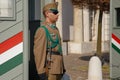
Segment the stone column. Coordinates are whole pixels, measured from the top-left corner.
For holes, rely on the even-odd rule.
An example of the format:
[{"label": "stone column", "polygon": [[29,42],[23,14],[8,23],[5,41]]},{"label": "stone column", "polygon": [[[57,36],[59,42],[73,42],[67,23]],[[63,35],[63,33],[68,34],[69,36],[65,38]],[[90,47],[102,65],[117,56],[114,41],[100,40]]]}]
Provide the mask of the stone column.
[{"label": "stone column", "polygon": [[109,39],[109,14],[108,14],[104,12],[103,13],[102,26],[102,41],[108,41]]},{"label": "stone column", "polygon": [[44,0],[45,2],[45,4],[47,4],[55,1],[53,0]]},{"label": "stone column", "polygon": [[98,24],[99,14],[99,10],[95,10],[97,11],[94,13],[94,19],[93,24],[94,30],[93,28],[94,32],[93,34],[94,36],[92,38],[92,40],[96,41],[97,40],[98,30]]},{"label": "stone column", "polygon": [[74,32],[73,33],[74,37],[73,35],[73,41],[69,42],[68,47],[69,51],[68,49],[69,53],[74,53],[81,54],[82,50],[81,46],[82,48],[81,44],[83,41],[83,15],[82,17],[83,14],[82,9],[75,7],[74,8],[73,21],[74,27],[73,25],[74,30],[73,28]]},{"label": "stone column", "polygon": [[89,15],[89,9],[88,8],[84,8],[83,11],[83,19],[84,31],[84,42],[89,42],[90,40],[90,28]]},{"label": "stone column", "polygon": [[104,12],[103,13],[102,26],[102,51],[109,51],[109,45],[110,47],[109,42],[109,14],[108,14]]},{"label": "stone column", "polygon": [[83,40],[83,19],[82,21],[83,15],[82,17],[83,14],[82,9],[81,9],[74,7],[74,41],[77,42],[82,42]]},{"label": "stone column", "polygon": [[58,2],[58,4],[59,16],[57,23],[56,21],[56,25],[58,28],[60,33],[61,39],[63,37],[62,34],[62,0],[56,0],[54,1]]},{"label": "stone column", "polygon": [[105,41],[105,20],[106,22],[105,17],[105,13],[103,11],[102,23],[102,41]]},{"label": "stone column", "polygon": [[105,31],[106,29],[105,33],[106,37],[105,35],[105,40],[108,41],[109,39],[110,34],[109,36],[110,32],[110,22],[109,24],[110,20],[110,14],[105,14],[106,16],[105,17],[106,21],[105,26]]},{"label": "stone column", "polygon": [[92,36],[92,41],[96,39],[94,39],[95,37],[95,11],[92,11],[92,34],[91,38]]},{"label": "stone column", "polygon": [[58,20],[56,23],[56,25],[59,30],[62,41],[62,47],[63,55],[67,55],[68,53],[68,43],[67,42],[63,42],[63,36],[62,31],[63,33],[62,28],[63,28],[62,17],[63,16],[62,13],[62,0],[56,0],[54,1],[58,2],[59,17]]},{"label": "stone column", "polygon": [[40,9],[41,7],[40,11],[41,15],[40,16],[40,20],[44,21],[44,17],[42,11],[43,13],[43,6],[45,5],[45,1],[43,0],[40,1],[41,6]]},{"label": "stone column", "polygon": [[102,36],[102,40],[105,41],[109,40],[109,14],[108,14],[104,12],[103,13],[103,18],[102,22],[103,20],[102,25],[103,26],[102,33],[103,31]]}]

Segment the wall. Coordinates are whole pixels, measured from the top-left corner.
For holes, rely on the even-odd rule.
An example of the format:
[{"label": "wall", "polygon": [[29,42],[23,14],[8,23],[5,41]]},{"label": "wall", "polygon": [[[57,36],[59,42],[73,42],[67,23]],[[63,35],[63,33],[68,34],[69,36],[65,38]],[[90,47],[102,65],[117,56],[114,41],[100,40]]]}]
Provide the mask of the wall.
[{"label": "wall", "polygon": [[41,14],[40,9],[41,11],[41,6],[40,1],[42,0],[29,0],[29,20],[31,21],[36,20],[40,20],[41,16]]},{"label": "wall", "polygon": [[69,29],[70,31],[70,26],[73,25],[73,6],[71,1],[69,0],[62,0],[62,26],[63,24],[62,28],[63,32],[62,31],[63,35],[63,40],[66,40],[64,41],[69,40],[70,40],[70,34],[69,36],[70,32]]},{"label": "wall", "polygon": [[[16,17],[15,15],[15,20],[4,21],[0,21],[0,80],[27,80],[28,78],[27,74],[28,70],[27,65],[27,52],[25,47],[23,52],[23,46],[27,45],[25,44],[27,43],[23,43],[26,42],[25,39],[27,40],[26,37],[27,39],[26,35],[27,31],[26,29],[27,29],[28,26],[27,21],[28,18],[26,14],[27,14],[27,7],[25,7],[29,5],[27,5],[27,1],[21,0],[14,0],[16,1],[15,3],[16,7],[15,11]],[[26,32],[25,34],[24,31],[25,29],[26,31]],[[25,57],[25,61],[24,59]]]}]

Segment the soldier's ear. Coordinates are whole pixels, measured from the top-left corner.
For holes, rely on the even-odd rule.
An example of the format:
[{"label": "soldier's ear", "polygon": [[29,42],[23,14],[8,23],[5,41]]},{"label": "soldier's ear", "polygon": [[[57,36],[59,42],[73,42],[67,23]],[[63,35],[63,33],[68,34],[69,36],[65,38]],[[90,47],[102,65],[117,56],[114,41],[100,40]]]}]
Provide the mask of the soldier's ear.
[{"label": "soldier's ear", "polygon": [[49,11],[45,11],[45,15],[47,18],[50,12]]}]

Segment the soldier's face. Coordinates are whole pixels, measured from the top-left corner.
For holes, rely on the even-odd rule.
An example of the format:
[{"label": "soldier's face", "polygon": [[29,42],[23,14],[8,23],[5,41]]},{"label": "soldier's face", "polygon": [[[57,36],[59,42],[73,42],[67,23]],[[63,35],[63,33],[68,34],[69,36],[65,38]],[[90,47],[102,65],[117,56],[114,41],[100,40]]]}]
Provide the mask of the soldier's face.
[{"label": "soldier's face", "polygon": [[46,15],[46,16],[50,21],[54,23],[58,20],[58,16],[59,16],[58,12],[56,12],[48,11]]}]

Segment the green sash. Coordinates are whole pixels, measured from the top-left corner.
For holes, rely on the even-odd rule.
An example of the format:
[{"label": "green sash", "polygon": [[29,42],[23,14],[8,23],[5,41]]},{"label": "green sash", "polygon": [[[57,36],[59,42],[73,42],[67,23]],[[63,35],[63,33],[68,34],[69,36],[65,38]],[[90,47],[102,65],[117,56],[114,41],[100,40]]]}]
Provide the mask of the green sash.
[{"label": "green sash", "polygon": [[[58,33],[55,40],[54,41],[50,34],[48,30],[45,26],[41,26],[41,29],[42,27],[45,31],[47,40],[47,49],[54,48],[58,45],[58,52],[62,53],[62,48],[60,44],[60,39],[59,41]],[[51,44],[49,46],[48,42],[49,40]]]}]

